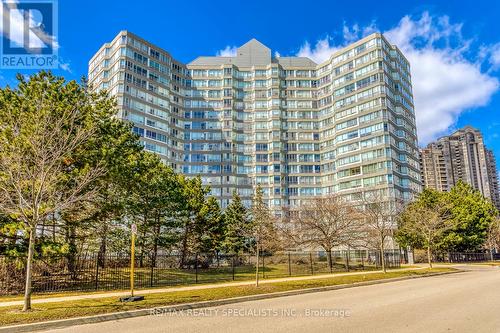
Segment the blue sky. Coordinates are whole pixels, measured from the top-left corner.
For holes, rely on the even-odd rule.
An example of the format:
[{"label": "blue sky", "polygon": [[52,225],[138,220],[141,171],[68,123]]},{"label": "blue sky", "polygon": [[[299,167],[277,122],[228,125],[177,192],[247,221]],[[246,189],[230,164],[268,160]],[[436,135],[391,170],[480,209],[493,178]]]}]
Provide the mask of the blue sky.
[{"label": "blue sky", "polygon": [[[55,71],[71,80],[87,74],[87,61],[103,43],[109,41],[121,30],[129,30],[167,50],[178,60],[189,62],[199,55],[214,55],[218,53],[229,53],[251,38],[256,38],[281,55],[306,55],[320,62],[336,49],[374,31],[384,32],[391,42],[397,43],[411,62],[420,143],[424,144],[455,129],[468,124],[478,128],[483,132],[486,144],[495,151],[500,162],[500,41],[500,29],[498,25],[499,1],[372,1],[215,1],[81,1],[59,0],[59,33],[58,37],[59,53],[64,68]],[[12,84],[16,71],[0,69],[0,85]]]}]

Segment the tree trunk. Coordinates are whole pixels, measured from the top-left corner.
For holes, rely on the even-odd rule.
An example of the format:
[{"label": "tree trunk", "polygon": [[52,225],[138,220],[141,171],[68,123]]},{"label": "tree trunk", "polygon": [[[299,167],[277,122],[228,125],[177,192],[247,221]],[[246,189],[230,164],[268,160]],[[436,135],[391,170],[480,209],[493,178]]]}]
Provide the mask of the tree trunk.
[{"label": "tree trunk", "polygon": [[76,228],[72,222],[66,222],[69,223],[67,231],[67,235],[68,239],[67,241],[69,245],[69,250],[67,256],[68,261],[67,265],[72,280],[76,280],[77,276],[76,271],[76,256],[77,252],[76,239]]},{"label": "tree trunk", "polygon": [[144,264],[143,263],[145,251],[146,230],[146,229],[148,226],[147,222],[148,218],[148,217],[146,213],[144,213],[143,218],[143,226],[144,230],[142,231],[140,240],[139,242],[140,246],[139,263],[139,267],[141,267],[142,268]]},{"label": "tree trunk", "polygon": [[32,264],[34,252],[34,246],[36,234],[36,228],[32,227],[30,231],[29,241],[28,248],[28,255],[26,265],[26,274],[25,289],[24,302],[23,311],[27,311],[31,310],[31,305],[32,283]]},{"label": "tree trunk", "polygon": [[146,231],[144,230],[141,234],[141,236],[139,242],[140,246],[139,257],[139,267],[141,267],[142,268],[144,264],[143,263],[144,261],[145,247]]},{"label": "tree trunk", "polygon": [[100,268],[104,268],[105,264],[106,249],[107,241],[107,227],[105,227],[105,232],[102,234],[101,239],[97,261],[98,259],[98,264]]},{"label": "tree trunk", "polygon": [[346,262],[345,264],[347,272],[349,272],[350,268],[349,265],[350,267],[350,261],[349,263],[350,255],[349,245],[346,250]]},{"label": "tree trunk", "polygon": [[52,228],[52,240],[55,244],[56,240],[56,232],[57,222],[55,217],[55,213],[53,213],[52,216],[53,225]]},{"label": "tree trunk", "polygon": [[328,265],[329,267],[330,273],[334,272],[333,271],[333,265],[332,256],[332,252],[331,248],[326,250],[327,254]]},{"label": "tree trunk", "polygon": [[188,221],[186,223],[184,236],[182,242],[181,258],[180,263],[181,268],[185,265],[186,255],[187,257],[188,245],[188,239],[190,230],[189,229],[189,225],[191,222],[189,218]]},{"label": "tree trunk", "polygon": [[152,261],[151,263],[152,267],[156,267],[156,264],[158,252],[158,243],[160,232],[160,231],[159,218],[155,227],[155,232],[154,245]]},{"label": "tree trunk", "polygon": [[257,242],[256,259],[256,287],[260,286],[259,285],[259,251],[259,243]]},{"label": "tree trunk", "polygon": [[384,243],[383,238],[380,243],[380,250],[381,264],[383,272],[386,273],[386,269],[385,254]]},{"label": "tree trunk", "polygon": [[429,267],[432,268],[432,258],[431,247],[430,244],[427,248],[427,254]]}]

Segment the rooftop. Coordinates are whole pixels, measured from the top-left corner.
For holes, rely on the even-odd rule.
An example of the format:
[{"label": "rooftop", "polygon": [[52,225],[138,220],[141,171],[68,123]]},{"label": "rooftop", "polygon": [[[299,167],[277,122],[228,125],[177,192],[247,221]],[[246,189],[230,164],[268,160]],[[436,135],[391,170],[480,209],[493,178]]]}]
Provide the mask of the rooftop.
[{"label": "rooftop", "polygon": [[235,56],[228,57],[216,56],[202,56],[197,58],[187,65],[195,65],[205,66],[229,64],[233,64],[239,67],[266,66],[271,63],[278,63],[285,67],[309,67],[314,68],[318,64],[306,57],[279,57],[273,58],[271,54],[271,49],[255,39],[252,39],[238,48]]}]

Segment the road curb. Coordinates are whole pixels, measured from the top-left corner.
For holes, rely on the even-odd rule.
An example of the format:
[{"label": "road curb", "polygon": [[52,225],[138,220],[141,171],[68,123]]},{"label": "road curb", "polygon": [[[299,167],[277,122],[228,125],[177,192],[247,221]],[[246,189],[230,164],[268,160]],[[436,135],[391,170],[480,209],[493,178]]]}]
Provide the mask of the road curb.
[{"label": "road curb", "polygon": [[369,281],[338,285],[294,290],[272,293],[237,297],[225,299],[192,303],[156,307],[152,308],[112,313],[84,317],[80,317],[43,322],[2,327],[0,327],[0,333],[6,332],[13,333],[20,333],[63,328],[72,326],[96,323],[115,320],[131,318],[150,315],[156,316],[171,312],[202,308],[219,306],[244,302],[260,300],[281,297],[336,290],[387,283],[419,278],[430,277],[465,272],[458,269],[457,271],[441,272],[422,275],[409,276],[378,280]]}]

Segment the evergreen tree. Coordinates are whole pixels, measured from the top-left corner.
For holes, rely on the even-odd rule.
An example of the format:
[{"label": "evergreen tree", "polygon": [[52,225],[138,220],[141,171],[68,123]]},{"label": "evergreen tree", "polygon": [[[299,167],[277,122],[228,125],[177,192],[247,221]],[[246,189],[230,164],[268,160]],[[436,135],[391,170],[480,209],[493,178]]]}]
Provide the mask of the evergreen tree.
[{"label": "evergreen tree", "polygon": [[224,226],[225,231],[223,244],[223,248],[226,253],[240,253],[248,249],[248,236],[251,229],[250,221],[247,210],[244,206],[238,193],[234,190],[231,202],[226,209],[224,213]]},{"label": "evergreen tree", "polygon": [[175,174],[171,168],[162,163],[157,155],[144,151],[129,172],[130,185],[127,196],[128,200],[127,205],[131,221],[137,223],[138,233],[137,243],[139,251],[139,265],[142,266],[148,252],[154,267],[159,247],[168,248],[176,244],[179,239],[176,231],[180,226],[180,210],[184,202],[184,190],[182,181],[179,176]]},{"label": "evergreen tree", "polygon": [[15,89],[8,87],[0,90],[0,178],[0,210],[22,223],[23,230],[28,236],[28,252],[26,260],[26,281],[23,311],[31,309],[31,290],[32,266],[38,227],[51,216],[66,211],[71,211],[94,198],[98,189],[93,183],[106,172],[104,166],[89,163],[82,167],[74,157],[79,150],[88,145],[99,130],[99,120],[110,116],[114,110],[114,102],[104,93],[89,93],[85,86],[73,81],[68,82],[47,72],[41,72],[32,76],[27,81],[23,76],[18,75],[19,86]]},{"label": "evergreen tree", "polygon": [[445,193],[446,199],[450,206],[450,214],[448,223],[452,226],[446,233],[440,245],[441,248],[450,251],[455,251],[459,252],[468,251],[477,251],[482,248],[487,238],[489,227],[498,213],[491,201],[487,199],[478,191],[472,188],[469,184],[460,181],[447,193]]},{"label": "evergreen tree", "polygon": [[197,252],[204,253],[211,253],[216,255],[220,252],[224,238],[224,227],[222,215],[218,201],[214,196],[209,196],[202,208],[201,213],[203,217],[203,223],[199,223],[196,227],[196,232],[198,240],[197,243]]},{"label": "evergreen tree", "polygon": [[449,252],[454,251],[477,251],[483,248],[488,239],[488,233],[498,213],[491,202],[482,196],[480,192],[474,190],[471,186],[460,181],[450,192],[440,192],[430,189],[426,189],[418,196],[417,200],[409,204],[401,215],[399,222],[399,229],[395,235],[400,245],[427,249],[429,265],[431,265],[432,253],[437,250]]},{"label": "evergreen tree", "polygon": [[199,232],[204,229],[204,221],[203,209],[206,203],[206,195],[210,192],[210,188],[202,185],[201,177],[200,176],[191,179],[183,178],[184,203],[182,216],[183,224],[182,222],[181,240],[179,245],[181,254],[180,265],[184,266],[187,260],[188,255],[200,249],[199,239]]}]

